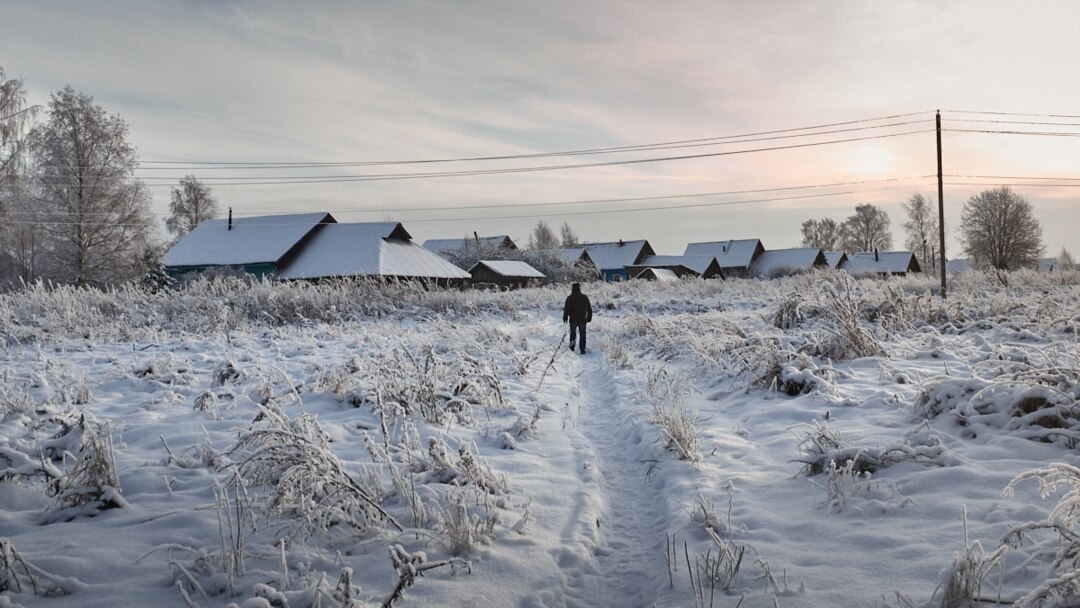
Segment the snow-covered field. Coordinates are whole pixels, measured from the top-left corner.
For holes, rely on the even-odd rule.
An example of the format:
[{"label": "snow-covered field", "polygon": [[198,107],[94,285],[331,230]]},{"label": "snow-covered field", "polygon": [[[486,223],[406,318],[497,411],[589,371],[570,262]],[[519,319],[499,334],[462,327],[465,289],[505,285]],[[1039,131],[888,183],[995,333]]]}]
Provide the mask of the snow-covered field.
[{"label": "snow-covered field", "polygon": [[[956,279],[945,303],[932,296],[927,278],[882,281],[821,274],[766,281],[586,284],[596,312],[586,356],[568,351],[560,319],[565,286],[500,293],[426,291],[406,286],[202,283],[168,294],[41,289],[0,296],[0,606],[447,606],[598,607],[671,606],[963,606],[972,597],[1021,605],[1075,605],[1080,602],[1077,516],[1080,375],[1080,279],[1071,275],[969,276]],[[1043,497],[1038,477],[1009,483],[1029,470],[1043,472]]]}]

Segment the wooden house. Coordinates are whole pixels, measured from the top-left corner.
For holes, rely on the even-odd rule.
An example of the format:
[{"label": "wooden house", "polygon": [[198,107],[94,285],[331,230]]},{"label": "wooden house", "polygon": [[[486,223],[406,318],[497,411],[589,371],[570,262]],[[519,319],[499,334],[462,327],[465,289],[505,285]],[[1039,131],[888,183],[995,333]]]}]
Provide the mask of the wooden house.
[{"label": "wooden house", "polygon": [[498,260],[481,260],[472,266],[469,271],[474,286],[490,285],[505,288],[517,288],[526,286],[531,282],[541,281],[545,279],[545,275],[524,261]]},{"label": "wooden house", "polygon": [[809,272],[817,268],[828,268],[828,261],[823,251],[818,248],[789,248],[791,249],[766,250],[757,257],[751,266],[749,275],[758,278],[771,278]]},{"label": "wooden house", "polygon": [[715,258],[725,277],[744,277],[749,276],[751,268],[754,262],[765,250],[759,239],[745,239],[721,241],[691,243],[687,245],[684,255],[691,256],[710,256]]}]

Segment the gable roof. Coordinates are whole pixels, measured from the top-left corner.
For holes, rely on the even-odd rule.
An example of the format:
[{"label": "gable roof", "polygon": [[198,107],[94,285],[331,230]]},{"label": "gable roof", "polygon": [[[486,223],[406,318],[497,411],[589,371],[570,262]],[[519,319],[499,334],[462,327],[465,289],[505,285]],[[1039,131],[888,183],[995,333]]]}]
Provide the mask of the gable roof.
[{"label": "gable roof", "polygon": [[470,274],[476,271],[478,267],[484,266],[496,274],[506,278],[537,278],[541,279],[546,278],[544,274],[534,268],[526,262],[519,261],[499,260],[480,260],[469,269]]},{"label": "gable roof", "polygon": [[677,273],[672,270],[666,268],[646,267],[634,276],[635,279],[653,280],[662,281],[676,281],[680,278]]},{"label": "gable roof", "polygon": [[642,259],[638,266],[649,267],[661,267],[682,266],[695,272],[700,275],[704,275],[715,261],[714,256],[700,255],[650,255]]},{"label": "gable roof", "polygon": [[596,267],[602,270],[621,270],[626,266],[634,265],[642,258],[654,253],[647,240],[635,240],[633,241],[623,241],[585,244],[581,247],[586,250]]},{"label": "gable roof", "polygon": [[328,212],[315,213],[255,216],[232,219],[230,228],[228,219],[204,220],[168,251],[163,262],[169,267],[192,266],[222,266],[280,262],[308,235],[320,224],[332,224],[337,222]]},{"label": "gable roof", "polygon": [[912,251],[893,251],[891,252],[863,252],[853,253],[841,268],[850,273],[867,273],[900,274],[911,272],[921,272],[921,268]]},{"label": "gable roof", "polygon": [[517,249],[516,245],[508,235],[493,236],[474,238],[436,239],[430,239],[423,242],[423,247],[439,255],[444,256],[459,252],[471,247],[475,248],[478,241],[481,249],[485,250],[498,248]]},{"label": "gable roof", "polygon": [[565,264],[572,265],[581,262],[587,263],[595,265],[595,263],[587,250],[581,247],[575,248],[567,248],[544,250],[543,254],[549,254]]},{"label": "gable roof", "polygon": [[759,239],[744,239],[742,240],[734,240],[692,243],[688,244],[684,253],[686,255],[703,255],[715,257],[722,268],[738,268],[749,269],[759,250],[763,250],[763,245]]},{"label": "gable roof", "polygon": [[845,251],[828,251],[824,253],[828,266],[833,269],[839,269],[848,258]]},{"label": "gable roof", "polygon": [[469,279],[469,274],[413,242],[401,224],[394,222],[331,224],[323,227],[279,276],[284,279],[305,279],[359,276],[378,276],[408,278]]},{"label": "gable roof", "polygon": [[790,249],[768,250],[762,253],[752,264],[751,271],[754,276],[761,277],[769,277],[784,271],[808,271],[815,267],[825,267],[828,263],[822,250],[818,248],[792,248]]}]

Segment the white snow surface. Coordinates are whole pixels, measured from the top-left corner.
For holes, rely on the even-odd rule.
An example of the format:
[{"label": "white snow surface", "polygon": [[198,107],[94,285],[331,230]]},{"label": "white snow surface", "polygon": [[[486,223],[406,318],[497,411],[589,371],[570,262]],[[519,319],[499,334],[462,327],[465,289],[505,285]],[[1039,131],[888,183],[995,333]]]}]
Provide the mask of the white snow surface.
[{"label": "white snow surface", "polygon": [[[1080,281],[1076,275],[1015,275],[1006,289],[991,276],[968,272],[951,284],[947,303],[931,297],[927,279],[860,280],[821,272],[776,280],[586,283],[595,313],[585,356],[568,350],[561,312],[566,286],[523,289],[508,293],[438,291],[364,283],[304,285],[201,280],[174,294],[37,288],[0,297],[0,534],[36,574],[37,594],[20,566],[21,586],[0,592],[2,607],[381,606],[399,581],[390,554],[414,558],[403,570],[421,574],[392,605],[537,608],[674,607],[705,606],[941,606],[940,580],[969,542],[992,552],[1011,528],[1045,519],[1060,496],[1026,481],[1010,496],[1002,491],[1017,474],[1054,463],[1080,465],[1070,414],[1077,396]],[[108,428],[123,507],[60,509],[45,471],[68,475],[84,451],[76,434],[62,432],[80,419]],[[281,457],[272,446],[313,455],[312,468],[334,463],[405,529],[358,519],[356,510],[320,511],[359,493],[333,494],[333,468],[319,477],[254,476],[245,459]],[[982,596],[1014,602],[1047,580],[1053,557],[1031,544],[1011,548],[982,584]],[[827,472],[804,472],[811,436],[827,453],[888,461],[837,495]],[[863,357],[839,358],[818,355],[841,330],[835,315],[850,298],[860,326],[879,348]],[[686,566],[715,558],[722,545],[744,550],[738,575],[725,591]],[[680,460],[658,420],[662,411],[692,420],[696,459]],[[1061,416],[1058,427],[1012,409],[1017,391],[1034,391],[1058,406],[1031,415]],[[238,553],[244,568],[227,573],[225,557]],[[272,503],[287,478],[296,492]],[[242,543],[229,535],[239,515]],[[418,571],[452,557],[463,561]],[[243,444],[263,430],[263,443]]]},{"label": "white snow surface", "polygon": [[276,262],[328,216],[325,212],[315,213],[238,217],[231,220],[232,226],[230,231],[228,219],[204,220],[167,252],[164,262],[166,266],[236,265]]}]

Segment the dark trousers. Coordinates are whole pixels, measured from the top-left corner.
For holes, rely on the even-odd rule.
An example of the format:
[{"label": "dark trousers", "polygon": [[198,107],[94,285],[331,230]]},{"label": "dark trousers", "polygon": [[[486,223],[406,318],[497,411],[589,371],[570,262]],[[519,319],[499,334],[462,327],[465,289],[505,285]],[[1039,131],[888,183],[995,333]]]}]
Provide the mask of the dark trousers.
[{"label": "dark trousers", "polygon": [[[574,323],[576,322],[570,322],[569,327],[571,349],[575,343],[580,344],[580,352],[585,354],[586,348],[586,322]],[[579,340],[575,338],[579,336]]]}]

